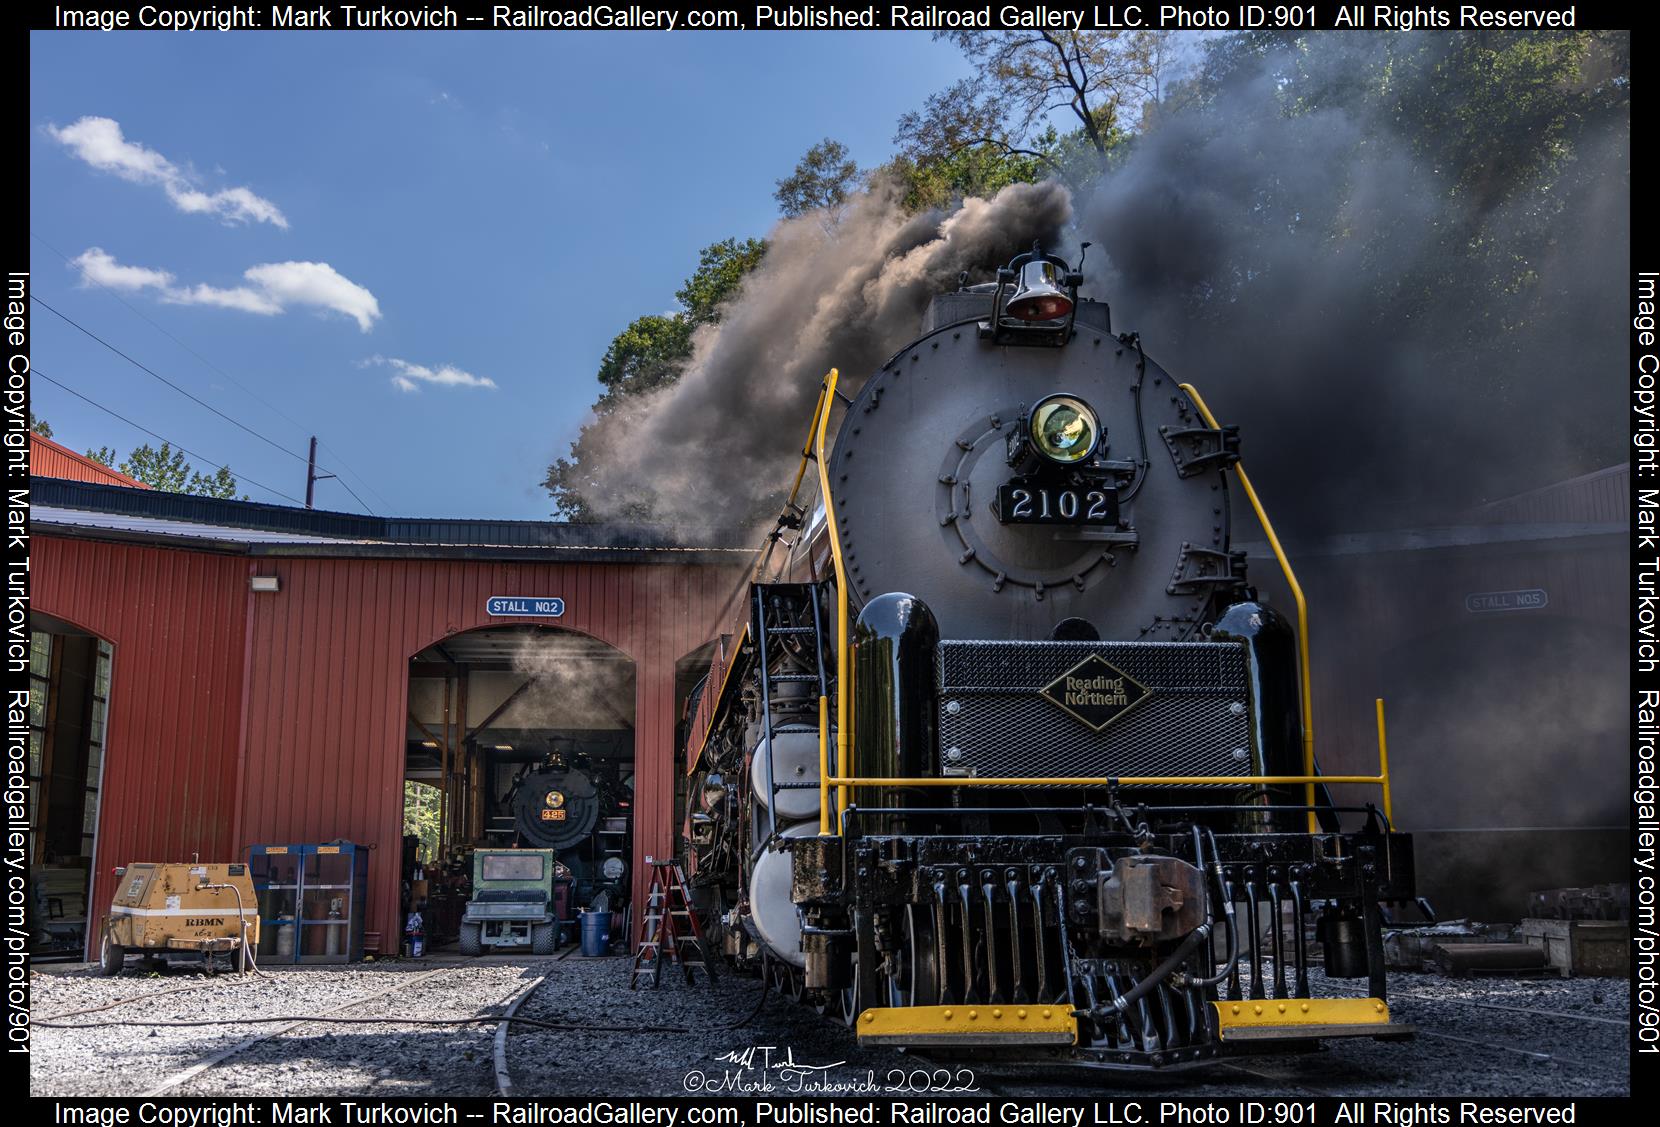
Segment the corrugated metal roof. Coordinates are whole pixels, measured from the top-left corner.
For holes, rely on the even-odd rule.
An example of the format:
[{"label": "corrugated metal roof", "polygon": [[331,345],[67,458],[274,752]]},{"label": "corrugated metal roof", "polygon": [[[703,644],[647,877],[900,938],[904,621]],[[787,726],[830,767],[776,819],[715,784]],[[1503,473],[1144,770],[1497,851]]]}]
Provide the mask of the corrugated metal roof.
[{"label": "corrugated metal roof", "polygon": [[[716,550],[749,548],[721,537],[688,538],[646,525],[399,517],[334,512],[54,479],[31,479],[33,500],[37,506],[187,523],[218,528],[279,532],[326,540],[457,547],[600,549]],[[239,537],[219,537],[256,543],[275,542]]]},{"label": "corrugated metal roof", "polygon": [[254,529],[203,523],[37,505],[31,508],[31,524],[47,528],[80,529],[98,529],[132,534],[140,538],[205,540],[230,544],[301,543],[367,543],[342,538]]},{"label": "corrugated metal roof", "polygon": [[1605,522],[1628,524],[1630,519],[1631,469],[1630,464],[1620,464],[1489,503],[1473,511],[1472,518],[1485,523],[1509,522],[1528,523],[1564,522],[1580,523]]},{"label": "corrugated metal roof", "polygon": [[151,487],[43,436],[30,431],[29,465],[31,477],[67,479],[149,490]]}]

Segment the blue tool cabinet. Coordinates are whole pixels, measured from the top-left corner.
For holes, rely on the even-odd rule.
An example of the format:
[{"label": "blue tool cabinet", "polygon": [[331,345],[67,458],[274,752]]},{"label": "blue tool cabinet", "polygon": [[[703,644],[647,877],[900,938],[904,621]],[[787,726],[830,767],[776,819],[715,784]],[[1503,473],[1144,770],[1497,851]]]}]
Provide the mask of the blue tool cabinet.
[{"label": "blue tool cabinet", "polygon": [[338,841],[321,844],[256,844],[249,848],[250,874],[259,906],[260,924],[259,961],[268,964],[345,963],[362,959],[368,850],[351,842]]}]

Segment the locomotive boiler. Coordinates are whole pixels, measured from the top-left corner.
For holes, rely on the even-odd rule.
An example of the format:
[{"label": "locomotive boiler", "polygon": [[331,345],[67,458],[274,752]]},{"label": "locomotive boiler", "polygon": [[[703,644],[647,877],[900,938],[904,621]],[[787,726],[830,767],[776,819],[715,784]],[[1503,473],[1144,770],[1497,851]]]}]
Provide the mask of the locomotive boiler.
[{"label": "locomotive boiler", "polygon": [[[1240,465],[1240,436],[1146,354],[1136,333],[1114,333],[1107,305],[1079,298],[1080,272],[1035,246],[982,283],[935,297],[918,336],[846,399],[832,371],[821,392],[791,496],[749,584],[745,617],[717,654],[688,722],[686,854],[711,933],[730,959],[760,968],[790,993],[844,1019],[862,1041],[999,1057],[1048,1056],[1131,1070],[1185,1067],[1229,1053],[1307,1047],[1328,1036],[1407,1036],[1388,1016],[1380,925],[1385,904],[1413,899],[1412,844],[1388,824],[1387,776],[1319,776],[1307,717],[1306,633],[1254,591],[1232,533],[1240,493],[1279,547]],[[1382,783],[1381,805],[1337,806],[1327,783]],[[1315,955],[1343,998],[1313,988]]]}]

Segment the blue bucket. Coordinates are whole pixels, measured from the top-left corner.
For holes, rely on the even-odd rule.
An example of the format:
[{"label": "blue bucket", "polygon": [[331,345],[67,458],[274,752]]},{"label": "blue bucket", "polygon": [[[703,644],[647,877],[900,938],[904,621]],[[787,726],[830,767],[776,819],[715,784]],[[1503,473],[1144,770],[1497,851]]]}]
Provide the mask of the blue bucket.
[{"label": "blue bucket", "polygon": [[581,954],[586,957],[600,957],[608,954],[610,945],[610,932],[612,915],[610,911],[585,911],[580,915],[580,932]]}]

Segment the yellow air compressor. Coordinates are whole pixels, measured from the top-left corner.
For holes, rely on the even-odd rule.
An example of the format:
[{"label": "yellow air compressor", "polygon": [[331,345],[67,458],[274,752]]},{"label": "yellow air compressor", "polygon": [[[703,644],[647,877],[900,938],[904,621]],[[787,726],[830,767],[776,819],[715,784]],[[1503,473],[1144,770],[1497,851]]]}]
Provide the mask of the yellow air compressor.
[{"label": "yellow air compressor", "polygon": [[157,960],[200,958],[210,974],[217,955],[231,955],[239,972],[248,970],[259,935],[258,908],[246,863],[190,864],[134,863],[116,871],[118,884],[103,931],[100,959],[103,975],[119,974],[129,953]]}]

